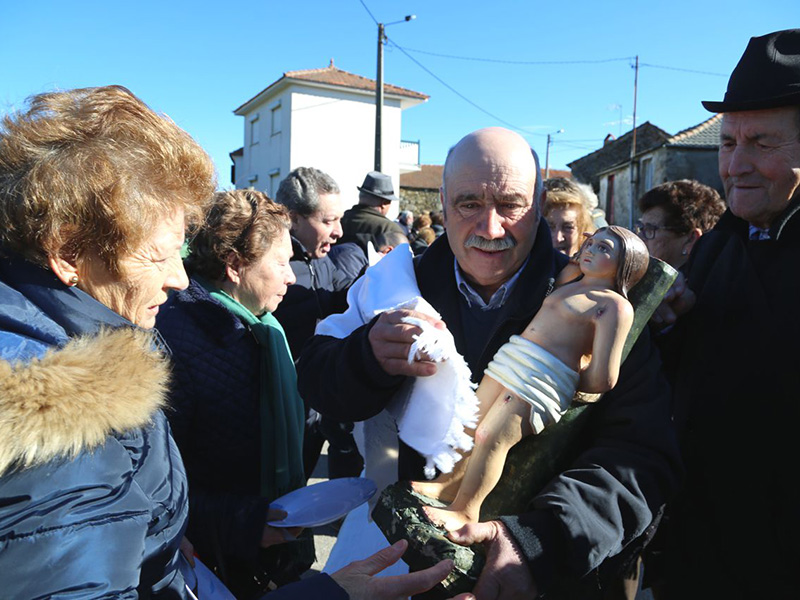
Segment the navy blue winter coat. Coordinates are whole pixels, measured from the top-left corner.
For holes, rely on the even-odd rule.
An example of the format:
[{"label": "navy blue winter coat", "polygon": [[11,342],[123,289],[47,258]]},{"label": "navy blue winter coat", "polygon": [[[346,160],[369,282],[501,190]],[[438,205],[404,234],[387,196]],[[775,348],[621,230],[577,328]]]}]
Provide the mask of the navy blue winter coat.
[{"label": "navy blue winter coat", "polygon": [[186,598],[183,578],[178,567],[183,558],[178,551],[188,513],[186,480],[180,457],[160,407],[165,399],[168,369],[162,355],[154,349],[152,337],[76,288],[66,288],[48,271],[20,259],[8,260],[0,260],[0,506],[0,598]]},{"label": "navy blue winter coat", "polygon": [[260,544],[270,502],[275,499],[261,497],[261,436],[259,371],[260,353],[254,337],[240,319],[218,302],[194,279],[188,288],[173,295],[162,308],[157,319],[157,327],[171,350],[174,369],[168,416],[184,460],[190,484],[190,515],[187,535],[204,563],[215,569],[226,584],[244,596],[254,575],[284,582],[306,570],[313,563],[313,549],[310,539],[272,547],[263,552]]}]

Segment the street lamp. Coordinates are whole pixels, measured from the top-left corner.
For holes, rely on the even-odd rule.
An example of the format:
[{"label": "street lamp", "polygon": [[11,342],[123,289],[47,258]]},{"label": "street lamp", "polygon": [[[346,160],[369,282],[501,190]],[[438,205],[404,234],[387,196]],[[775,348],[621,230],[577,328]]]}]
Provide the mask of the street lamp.
[{"label": "street lamp", "polygon": [[549,132],[547,135],[546,153],[545,170],[545,179],[549,179],[549,154],[551,142],[551,135],[553,135],[564,132],[564,129],[562,128],[551,134]]},{"label": "street lamp", "polygon": [[384,101],[383,78],[383,48],[386,38],[384,31],[387,26],[399,23],[407,22],[415,19],[417,15],[406,15],[404,19],[388,23],[378,23],[378,43],[377,66],[376,91],[376,114],[375,137],[375,147],[374,170],[382,172],[382,110]]}]

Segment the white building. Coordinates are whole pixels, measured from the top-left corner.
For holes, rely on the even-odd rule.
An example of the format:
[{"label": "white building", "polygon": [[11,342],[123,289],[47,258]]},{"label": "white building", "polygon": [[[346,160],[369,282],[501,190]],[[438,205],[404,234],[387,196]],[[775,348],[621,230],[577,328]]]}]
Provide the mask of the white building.
[{"label": "white building", "polygon": [[[339,183],[345,208],[358,202],[358,188],[374,165],[375,121],[375,81],[337,68],[331,62],[327,68],[286,72],[283,76],[236,109],[235,114],[244,117],[244,146],[230,155],[233,162],[232,181],[237,189],[251,187],[264,191],[273,198],[281,180],[292,170],[300,166],[315,167],[331,175]],[[401,142],[401,111],[426,101],[429,97],[421,93],[384,83],[384,106],[382,114],[382,171],[392,177],[395,193],[399,193],[399,173],[419,170],[419,142]]]}]

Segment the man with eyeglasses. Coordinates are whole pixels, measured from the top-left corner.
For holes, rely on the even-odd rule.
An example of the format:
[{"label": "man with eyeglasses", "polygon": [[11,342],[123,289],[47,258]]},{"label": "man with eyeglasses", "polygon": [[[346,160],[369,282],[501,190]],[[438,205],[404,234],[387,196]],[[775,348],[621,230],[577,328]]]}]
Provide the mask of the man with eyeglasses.
[{"label": "man with eyeglasses", "polygon": [[676,269],[685,264],[696,241],[716,224],[725,209],[725,204],[717,191],[710,187],[693,180],[679,180],[662,184],[650,190],[641,197],[638,203],[641,217],[634,226],[634,230],[643,240],[652,256],[665,261]]},{"label": "man with eyeglasses", "polygon": [[[797,429],[800,418],[800,371],[796,346],[800,337],[800,125],[800,28],[752,38],[730,79],[723,102],[703,102],[708,111],[723,113],[719,154],[719,170],[729,206],[713,230],[698,240],[684,269],[689,284],[680,286],[674,296],[670,321],[683,314],[664,339],[664,357],[673,385],[673,411],[687,473],[683,490],[668,507],[668,525],[660,529],[662,580],[655,593],[658,600],[713,598],[789,598],[798,597],[797,568],[800,563],[800,494],[796,479],[800,442]],[[645,576],[656,573],[656,562],[646,561]]]}]

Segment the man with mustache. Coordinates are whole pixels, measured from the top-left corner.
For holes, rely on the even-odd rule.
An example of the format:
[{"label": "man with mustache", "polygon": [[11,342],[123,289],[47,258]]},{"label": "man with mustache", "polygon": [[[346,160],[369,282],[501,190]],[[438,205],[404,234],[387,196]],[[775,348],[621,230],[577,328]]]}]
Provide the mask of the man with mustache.
[{"label": "man with mustache", "polygon": [[[553,249],[547,225],[539,216],[543,192],[537,158],[523,138],[504,128],[487,128],[469,134],[450,150],[445,164],[441,194],[446,230],[415,262],[415,275],[420,293],[442,316],[442,321],[417,311],[389,309],[341,339],[317,334],[305,348],[298,365],[300,394],[317,410],[334,418],[364,420],[381,412],[408,378],[434,375],[438,365],[423,359],[408,363],[409,348],[421,329],[402,320],[410,316],[452,331],[457,349],[464,357],[476,382],[500,346],[524,329],[543,302],[569,258]],[[474,591],[477,598],[534,598],[546,592],[548,598],[602,598],[607,578],[618,571],[678,482],[677,448],[669,420],[668,394],[659,374],[660,363],[645,331],[623,365],[618,385],[599,403],[577,445],[577,454],[566,470],[548,484],[523,515],[509,515],[492,522],[468,525],[452,534],[454,542],[487,544],[488,562]],[[397,478],[421,480],[425,460],[401,441]]]}]

